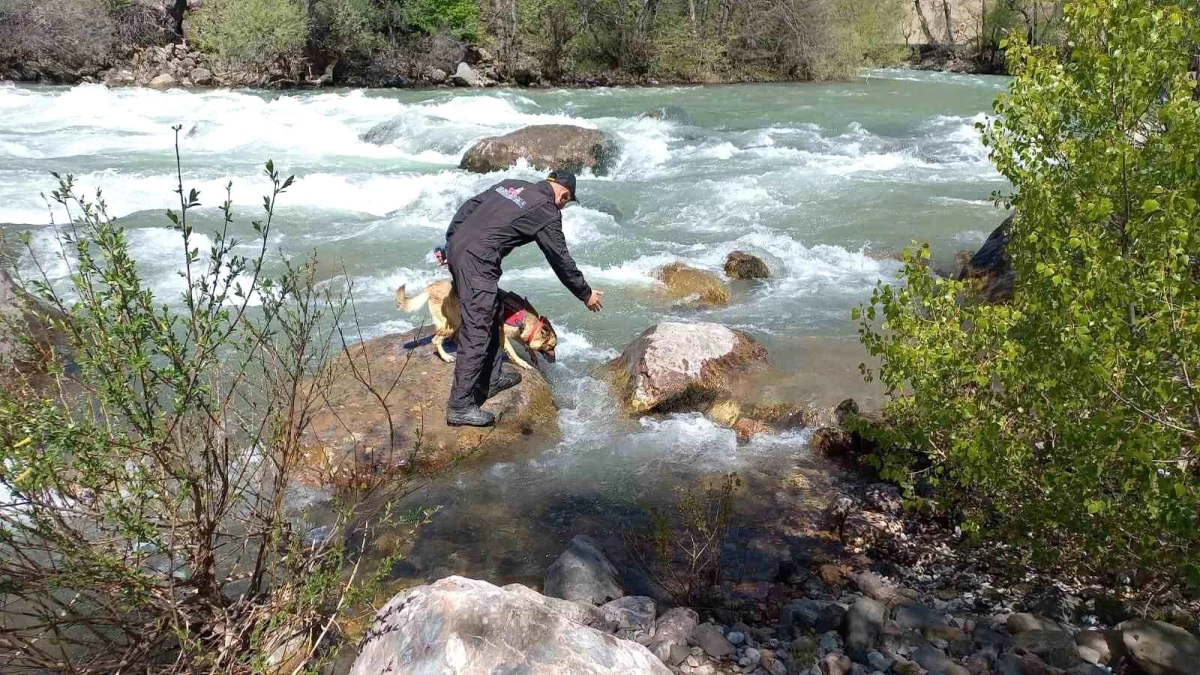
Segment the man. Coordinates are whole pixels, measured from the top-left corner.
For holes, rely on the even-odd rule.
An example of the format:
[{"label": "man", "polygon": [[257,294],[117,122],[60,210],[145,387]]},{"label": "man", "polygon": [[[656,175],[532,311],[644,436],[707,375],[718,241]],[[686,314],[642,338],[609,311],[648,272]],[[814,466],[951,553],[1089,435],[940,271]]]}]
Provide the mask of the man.
[{"label": "man", "polygon": [[487,427],[495,424],[495,416],[480,407],[487,399],[519,383],[522,377],[516,372],[502,373],[499,357],[500,299],[498,291],[502,260],[516,247],[536,242],[562,284],[595,313],[601,310],[602,293],[591,289],[568,252],[561,222],[561,209],[576,198],[576,177],[568,171],[556,171],[543,182],[533,183],[517,180],[505,180],[464,203],[454,217],[447,232],[447,257],[455,288],[461,301],[463,322],[459,332],[453,385],[447,410],[447,425]]}]

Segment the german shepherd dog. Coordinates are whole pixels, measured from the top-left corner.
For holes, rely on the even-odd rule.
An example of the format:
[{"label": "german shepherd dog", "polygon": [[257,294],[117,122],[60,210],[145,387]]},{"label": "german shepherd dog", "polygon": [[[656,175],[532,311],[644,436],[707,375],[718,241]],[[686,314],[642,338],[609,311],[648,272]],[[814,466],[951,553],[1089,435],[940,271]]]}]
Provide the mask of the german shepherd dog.
[{"label": "german shepherd dog", "polygon": [[[518,356],[513,346],[513,341],[519,342],[525,346],[535,363],[540,352],[550,363],[555,362],[555,351],[557,344],[557,336],[550,321],[541,315],[523,298],[514,293],[499,290],[503,322],[500,329],[501,344],[506,354],[515,365],[528,370],[534,367]],[[450,280],[440,280],[431,284],[420,294],[411,298],[407,297],[403,285],[396,290],[395,296],[398,307],[404,311],[415,311],[427,304],[435,327],[432,343],[439,357],[446,363],[454,363],[455,357],[446,352],[443,344],[446,339],[455,339],[462,324],[460,300]]]}]

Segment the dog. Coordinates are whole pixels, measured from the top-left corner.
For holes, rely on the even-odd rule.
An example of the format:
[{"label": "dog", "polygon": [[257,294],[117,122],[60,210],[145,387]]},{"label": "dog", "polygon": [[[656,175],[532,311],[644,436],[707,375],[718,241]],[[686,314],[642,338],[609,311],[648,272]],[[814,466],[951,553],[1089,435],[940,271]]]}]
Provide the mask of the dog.
[{"label": "dog", "polygon": [[[502,323],[500,333],[501,345],[511,361],[519,367],[529,370],[535,367],[517,355],[513,341],[523,344],[536,364],[538,353],[552,363],[556,360],[557,335],[549,319],[542,317],[522,296],[500,289]],[[431,284],[421,293],[411,298],[407,297],[405,286],[400,286],[395,293],[396,303],[400,310],[411,312],[419,309],[424,305],[428,305],[435,330],[432,343],[437,354],[445,363],[454,363],[455,357],[444,350],[445,339],[456,339],[462,323],[460,300],[450,280],[439,280]]]}]

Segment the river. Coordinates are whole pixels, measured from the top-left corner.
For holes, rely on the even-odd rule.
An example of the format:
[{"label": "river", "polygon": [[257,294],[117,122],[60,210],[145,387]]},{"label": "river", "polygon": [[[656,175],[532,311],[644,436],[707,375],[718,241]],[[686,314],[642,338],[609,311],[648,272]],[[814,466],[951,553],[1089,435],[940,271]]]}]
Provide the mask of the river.
[{"label": "river", "polygon": [[[268,158],[298,181],[282,201],[271,249],[289,257],[315,250],[331,271],[344,265],[355,285],[358,309],[368,336],[411,328],[423,317],[398,314],[391,295],[399,283],[417,287],[440,276],[429,255],[459,204],[501,177],[460,172],[456,163],[473,141],[536,123],[569,123],[602,129],[617,139],[622,154],[609,176],[581,176],[578,204],[563,212],[570,249],[593,285],[606,292],[605,312],[594,316],[562,289],[533,246],[508,258],[502,285],[529,297],[560,331],[559,362],[547,368],[560,409],[561,441],[483,459],[417,495],[421,503],[442,506],[395,575],[398,581],[459,573],[500,581],[535,581],[572,534],[586,531],[619,550],[623,528],[643,522],[645,508],[668,502],[671,487],[731,469],[745,476],[739,547],[767,560],[779,552],[757,541],[785,539],[786,510],[828,480],[828,469],[808,456],[804,432],[760,439],[739,448],[732,433],[691,414],[636,421],[624,419],[592,371],[648,326],[667,318],[716,321],[748,331],[764,343],[784,376],[778,389],[804,402],[830,404],[847,395],[874,402],[880,394],[862,383],[857,366],[863,358],[848,312],[900,266],[886,256],[914,240],[930,241],[941,260],[978,246],[1003,217],[989,197],[1008,185],[991,167],[974,125],[985,120],[1004,78],[886,70],[849,83],[571,90],[245,92],[0,86],[0,221],[31,232],[34,247],[45,257],[53,251],[46,206],[39,195],[56,187],[48,172],[72,173],[84,189],[103,188],[110,212],[127,227],[134,252],[159,298],[178,303],[181,249],[162,212],[174,202],[173,125],[182,125],[184,183],[201,191],[200,230],[213,227],[229,180],[245,237],[267,185],[260,168]],[[715,271],[735,248],[763,256],[776,276],[764,285],[738,286],[728,308],[696,312],[673,307],[654,293],[653,268],[675,260]],[[388,120],[397,122],[391,143],[365,143],[359,135]],[[536,180],[540,173],[518,166],[504,175]],[[666,120],[642,117],[669,105]]]}]

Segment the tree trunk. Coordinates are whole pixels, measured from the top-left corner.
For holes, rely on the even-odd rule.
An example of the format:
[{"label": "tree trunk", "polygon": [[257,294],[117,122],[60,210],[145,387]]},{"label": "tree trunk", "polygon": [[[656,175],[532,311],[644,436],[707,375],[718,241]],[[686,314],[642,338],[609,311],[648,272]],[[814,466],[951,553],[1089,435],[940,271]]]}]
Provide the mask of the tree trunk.
[{"label": "tree trunk", "polygon": [[938,44],[937,40],[934,36],[923,10],[920,0],[914,0],[914,5],[919,21],[922,32],[928,44]]},{"label": "tree trunk", "polygon": [[955,46],[955,38],[954,34],[950,3],[949,0],[942,0],[944,15],[947,45]]}]

